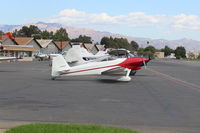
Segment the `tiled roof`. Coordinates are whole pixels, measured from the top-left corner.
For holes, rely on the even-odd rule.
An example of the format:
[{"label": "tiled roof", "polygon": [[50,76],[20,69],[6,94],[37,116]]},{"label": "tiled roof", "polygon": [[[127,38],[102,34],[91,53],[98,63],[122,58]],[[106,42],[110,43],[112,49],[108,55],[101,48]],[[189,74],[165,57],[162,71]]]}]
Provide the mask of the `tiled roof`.
[{"label": "tiled roof", "polygon": [[2,42],[8,38],[6,35],[0,35],[0,42]]},{"label": "tiled roof", "polygon": [[62,50],[68,45],[70,45],[68,41],[61,41],[63,42],[59,41],[54,41],[57,46],[60,50]]},{"label": "tiled roof", "polygon": [[52,41],[53,40],[44,39],[46,40],[42,39],[36,39],[36,40],[40,45],[42,48],[46,48]]},{"label": "tiled roof", "polygon": [[13,39],[15,40],[15,42],[19,45],[26,45],[32,40],[34,39],[30,37],[17,37]]},{"label": "tiled roof", "polygon": [[99,51],[101,51],[105,50],[105,49],[104,45],[96,45],[96,47],[97,47]]},{"label": "tiled roof", "polygon": [[86,49],[88,50],[92,50],[92,49],[94,46],[94,44],[88,44],[90,43],[86,44],[83,44]]}]

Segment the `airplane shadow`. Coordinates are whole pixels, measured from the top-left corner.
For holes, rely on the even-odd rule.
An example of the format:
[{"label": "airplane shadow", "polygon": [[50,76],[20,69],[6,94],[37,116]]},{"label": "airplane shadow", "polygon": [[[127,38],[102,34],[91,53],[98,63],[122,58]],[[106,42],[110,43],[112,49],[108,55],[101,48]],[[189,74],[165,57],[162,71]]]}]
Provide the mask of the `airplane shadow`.
[{"label": "airplane shadow", "polygon": [[56,78],[55,80],[49,79],[50,80],[60,82],[73,81],[71,82],[76,81],[76,82],[79,81],[95,81],[95,79],[87,79],[83,78],[85,79],[81,78]]},{"label": "airplane shadow", "polygon": [[97,82],[110,84],[116,83],[114,84],[119,83],[128,83],[126,82],[119,81],[112,79],[101,79],[97,80]]},{"label": "airplane shadow", "polygon": [[[86,81],[93,82],[102,83],[111,84],[116,83],[114,84],[119,83],[128,83],[126,82],[118,81],[114,79],[87,79],[75,78],[77,79],[71,78],[73,79],[67,78],[68,79],[64,78],[58,78],[53,81],[60,82],[67,82],[65,81],[71,82],[84,81],[82,82]],[[50,78],[49,80],[51,80]]]},{"label": "airplane shadow", "polygon": [[5,73],[10,72],[18,72],[16,71],[8,71],[4,70],[6,71],[0,70],[0,73],[7,72]]},{"label": "airplane shadow", "polygon": [[[142,74],[142,75],[134,75],[133,77],[149,77],[153,75],[146,75],[146,74]],[[132,77],[132,76],[131,76]]]}]

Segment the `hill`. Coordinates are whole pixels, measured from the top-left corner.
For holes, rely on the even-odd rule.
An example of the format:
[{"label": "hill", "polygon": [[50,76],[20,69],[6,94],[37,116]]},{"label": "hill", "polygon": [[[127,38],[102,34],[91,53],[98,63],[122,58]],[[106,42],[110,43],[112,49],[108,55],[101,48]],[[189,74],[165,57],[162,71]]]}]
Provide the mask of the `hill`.
[{"label": "hill", "polygon": [[147,40],[149,43],[149,45],[153,45],[155,47],[159,49],[164,47],[166,45],[174,49],[178,46],[183,46],[189,51],[200,51],[200,41],[198,41],[190,39],[186,39],[186,38],[178,40],[172,40],[158,39],[154,39],[138,37],[126,36],[127,35],[118,34],[107,32],[97,31],[92,29],[86,28],[80,28],[64,25],[56,23],[49,23],[39,22],[35,24],[13,25],[0,25],[0,30],[4,31],[5,32],[11,32],[16,29],[20,30],[22,26],[26,26],[33,25],[37,26],[42,30],[52,31],[54,32],[57,30],[62,27],[66,29],[71,39],[78,37],[80,35],[86,35],[92,37],[92,38],[94,41],[95,42],[100,42],[101,38],[105,36],[108,37],[112,36],[113,38],[116,37],[121,38],[126,38],[130,41],[134,40],[135,41],[141,46],[139,47],[146,47],[147,45]]}]

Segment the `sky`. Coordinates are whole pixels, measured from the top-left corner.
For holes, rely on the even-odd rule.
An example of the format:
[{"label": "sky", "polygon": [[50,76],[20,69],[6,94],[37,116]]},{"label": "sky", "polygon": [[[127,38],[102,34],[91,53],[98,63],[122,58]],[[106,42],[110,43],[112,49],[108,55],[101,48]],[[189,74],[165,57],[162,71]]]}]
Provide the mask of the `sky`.
[{"label": "sky", "polygon": [[36,23],[40,21],[51,23],[59,23],[67,25],[76,27],[89,28],[94,29],[100,31],[105,31],[127,35],[135,37],[142,37],[154,39],[164,39],[173,40],[185,38],[196,40],[200,40],[200,1],[198,0],[130,0],[102,0],[98,1],[92,0],[13,0],[7,1],[3,0],[5,1],[1,1],[0,14],[0,25],[9,24],[27,24]]}]

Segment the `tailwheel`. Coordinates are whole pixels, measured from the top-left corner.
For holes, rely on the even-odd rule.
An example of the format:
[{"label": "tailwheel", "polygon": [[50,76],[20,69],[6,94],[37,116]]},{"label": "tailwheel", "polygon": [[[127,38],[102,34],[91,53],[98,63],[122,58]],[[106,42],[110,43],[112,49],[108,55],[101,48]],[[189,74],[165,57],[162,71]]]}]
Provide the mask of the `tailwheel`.
[{"label": "tailwheel", "polygon": [[56,80],[56,77],[51,77],[51,80]]}]

